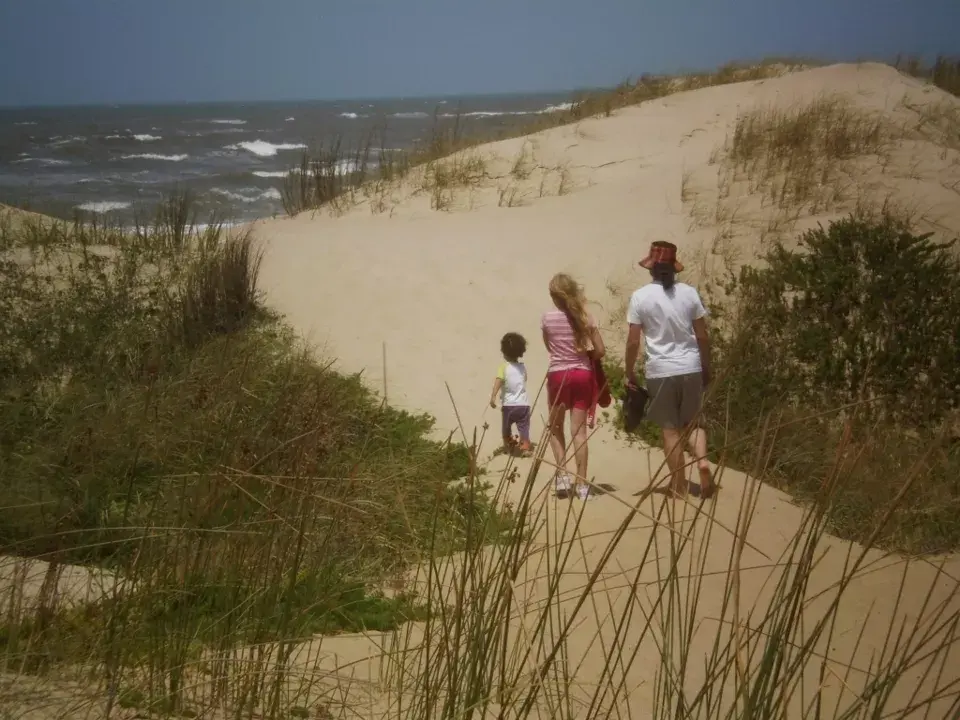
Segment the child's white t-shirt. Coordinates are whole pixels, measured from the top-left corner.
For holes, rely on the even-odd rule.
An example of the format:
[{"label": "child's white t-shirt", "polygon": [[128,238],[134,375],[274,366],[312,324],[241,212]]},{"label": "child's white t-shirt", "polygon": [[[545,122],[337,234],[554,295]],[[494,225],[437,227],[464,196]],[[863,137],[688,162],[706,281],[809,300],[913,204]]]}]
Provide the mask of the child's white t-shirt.
[{"label": "child's white t-shirt", "polygon": [[499,367],[497,377],[502,381],[501,396],[501,404],[506,407],[515,406],[529,406],[526,390],[526,370],[523,362],[504,362]]}]

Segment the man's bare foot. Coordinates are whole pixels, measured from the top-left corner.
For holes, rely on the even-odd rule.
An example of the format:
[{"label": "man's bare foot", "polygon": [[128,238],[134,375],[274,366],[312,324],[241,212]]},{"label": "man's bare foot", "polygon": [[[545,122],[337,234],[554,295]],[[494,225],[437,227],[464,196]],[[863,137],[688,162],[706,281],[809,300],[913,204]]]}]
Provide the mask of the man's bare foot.
[{"label": "man's bare foot", "polygon": [[712,473],[709,465],[705,466],[700,466],[698,469],[700,480],[700,496],[704,499],[710,499],[715,492],[716,488],[712,479]]}]

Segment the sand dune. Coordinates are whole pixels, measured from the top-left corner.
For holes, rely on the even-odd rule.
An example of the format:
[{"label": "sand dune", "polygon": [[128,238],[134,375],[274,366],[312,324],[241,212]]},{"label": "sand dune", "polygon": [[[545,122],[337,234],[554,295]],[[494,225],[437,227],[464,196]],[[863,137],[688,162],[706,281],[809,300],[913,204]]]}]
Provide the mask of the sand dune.
[{"label": "sand dune", "polygon": [[[454,416],[443,382],[448,382],[467,424],[478,423],[497,357],[498,338],[507,330],[520,331],[532,342],[526,359],[532,373],[543,372],[546,357],[538,337],[539,314],[549,303],[545,287],[552,274],[563,269],[577,276],[604,321],[618,306],[607,286],[629,291],[649,280],[635,265],[653,239],[676,241],[690,269],[686,279],[696,281],[710,266],[708,249],[716,233],[719,167],[710,160],[726,141],[739,114],[771,106],[798,107],[817,98],[838,94],[866,111],[882,112],[893,127],[918,123],[917,113],[902,107],[905,99],[917,105],[959,101],[881,64],[831,66],[764,81],[709,88],[670,96],[599,119],[481,147],[476,153],[485,158],[492,178],[484,186],[456,190],[451,212],[431,211],[429,193],[415,192],[410,183],[394,192],[385,211],[373,213],[368,199],[335,218],[324,211],[258,223],[258,235],[269,249],[263,279],[271,304],[346,369],[361,369],[373,387],[382,385],[382,345],[386,342],[390,402],[436,414],[441,432],[454,427]],[[902,204],[916,206],[930,223],[960,233],[960,196],[948,186],[960,179],[959,152],[916,139],[898,143],[897,155],[886,168],[858,169],[844,205],[890,197]],[[730,223],[729,244],[747,260],[759,250],[760,227],[780,210],[747,207],[753,198],[746,187],[735,187],[725,202],[745,206]],[[548,181],[544,198],[539,196],[540,172],[521,182],[508,174],[524,144],[537,166],[568,169],[568,194],[556,196],[557,171]],[[501,187],[517,187],[516,207],[498,206]],[[832,212],[798,217],[799,228],[843,213],[839,207]],[[691,231],[691,216],[700,208],[711,216]],[[607,322],[608,341],[622,328]],[[689,198],[681,198],[685,175]]]},{"label": "sand dune", "polygon": [[[761,238],[783,209],[763,203],[748,178],[726,177],[717,157],[740,115],[763,108],[795,109],[823,97],[841,96],[859,113],[880,114],[897,138],[883,156],[857,159],[844,175],[845,191],[831,206],[790,218],[788,230],[799,229],[886,197],[919,211],[927,225],[960,233],[960,154],[917,130],[925,108],[958,108],[957,100],[880,64],[830,66],[771,79],[681,93],[580,123],[471,150],[486,160],[489,179],[451,193],[448,212],[431,209],[431,197],[412,181],[377,199],[364,199],[338,216],[320,212],[258,223],[256,231],[266,250],[262,281],[270,304],[343,370],[362,371],[372,387],[381,388],[385,344],[389,402],[437,416],[437,434],[444,436],[458,425],[447,383],[467,432],[498,417],[484,407],[497,363],[499,337],[508,330],[522,332],[531,343],[526,358],[533,385],[541,382],[547,364],[538,329],[540,312],[549,306],[546,285],[553,272],[569,271],[585,285],[612,352],[622,354],[622,320],[617,313],[624,292],[649,281],[635,265],[653,239],[676,242],[695,282],[716,268],[720,257],[749,260],[761,250]],[[857,657],[864,665],[887,629],[903,561],[871,554],[880,569],[855,582],[847,594],[832,655],[848,659],[870,606],[876,603]],[[616,440],[608,427],[600,427],[591,444],[591,472],[598,482],[612,483],[624,501],[646,485],[661,459],[658,451],[633,449]],[[763,486],[748,538],[770,558],[776,558],[797,529],[801,512],[784,494]],[[581,531],[590,541],[583,562],[589,569],[627,508],[610,496],[590,500]],[[585,683],[600,673],[600,647],[591,641],[603,619],[589,616],[569,640],[572,658],[587,658],[578,678]],[[718,522],[733,528],[749,479],[726,469],[715,511]],[[647,647],[633,669],[637,688],[626,700],[642,718],[649,712],[652,689],[641,681],[656,669],[656,648]],[[932,563],[911,565],[909,588],[936,587],[935,597],[960,608],[950,577],[936,578]],[[815,574],[814,585],[826,586],[840,576],[848,542],[830,541],[831,550]],[[770,560],[748,549],[742,562],[762,569],[744,573],[743,597],[758,600]],[[723,574],[733,541],[729,534],[716,530],[708,550],[707,567]],[[701,612],[706,619],[719,616],[721,577],[706,581]],[[612,586],[621,569],[631,567],[633,541],[624,540],[607,571]],[[510,173],[524,145],[530,154],[529,172]],[[535,410],[534,434],[543,429],[543,399]],[[905,603],[905,612],[917,612],[925,590]],[[946,570],[960,577],[960,558],[947,558]],[[625,602],[621,591],[601,589],[614,604]],[[843,692],[842,683],[833,677],[827,684],[831,692]],[[649,522],[637,520],[637,533],[652,532]],[[583,578],[570,576],[571,588]]]}]

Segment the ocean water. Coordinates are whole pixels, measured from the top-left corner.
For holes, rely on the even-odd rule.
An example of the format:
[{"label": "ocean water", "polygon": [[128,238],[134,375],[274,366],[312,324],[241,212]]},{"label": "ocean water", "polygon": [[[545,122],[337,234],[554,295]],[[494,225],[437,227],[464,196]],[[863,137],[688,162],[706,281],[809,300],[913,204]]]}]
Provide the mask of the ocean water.
[{"label": "ocean water", "polygon": [[299,163],[303,151],[340,135],[345,147],[353,147],[376,126],[385,126],[386,148],[407,149],[430,135],[435,113],[441,122],[451,123],[459,109],[464,133],[491,139],[541,113],[551,113],[568,106],[570,94],[553,94],[338,101],[0,109],[0,201],[63,217],[71,217],[79,210],[128,221],[177,188],[189,190],[195,196],[201,218],[215,214],[233,223],[283,212],[280,191],[285,173]]}]

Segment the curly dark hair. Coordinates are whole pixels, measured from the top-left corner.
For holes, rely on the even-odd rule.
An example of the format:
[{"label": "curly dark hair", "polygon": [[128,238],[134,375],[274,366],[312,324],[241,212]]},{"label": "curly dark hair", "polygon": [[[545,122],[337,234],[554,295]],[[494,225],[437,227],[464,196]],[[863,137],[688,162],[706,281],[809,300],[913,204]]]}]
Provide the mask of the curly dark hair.
[{"label": "curly dark hair", "polygon": [[500,345],[501,351],[503,355],[508,361],[515,362],[519,360],[525,353],[527,343],[523,336],[514,332],[508,332],[502,337]]}]

